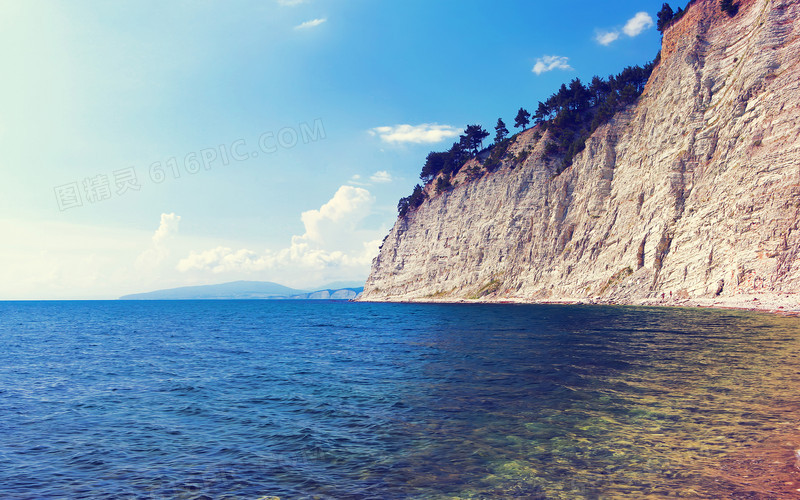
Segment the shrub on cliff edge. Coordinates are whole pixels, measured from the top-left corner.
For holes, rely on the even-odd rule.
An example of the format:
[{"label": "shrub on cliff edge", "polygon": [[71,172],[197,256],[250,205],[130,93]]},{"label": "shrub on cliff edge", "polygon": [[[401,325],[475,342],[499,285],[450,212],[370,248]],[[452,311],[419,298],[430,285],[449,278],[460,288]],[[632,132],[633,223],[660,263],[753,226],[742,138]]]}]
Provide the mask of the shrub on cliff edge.
[{"label": "shrub on cliff edge", "polygon": [[738,13],[739,5],[732,0],[720,0],[720,6],[721,10],[725,12],[728,16],[733,17]]}]

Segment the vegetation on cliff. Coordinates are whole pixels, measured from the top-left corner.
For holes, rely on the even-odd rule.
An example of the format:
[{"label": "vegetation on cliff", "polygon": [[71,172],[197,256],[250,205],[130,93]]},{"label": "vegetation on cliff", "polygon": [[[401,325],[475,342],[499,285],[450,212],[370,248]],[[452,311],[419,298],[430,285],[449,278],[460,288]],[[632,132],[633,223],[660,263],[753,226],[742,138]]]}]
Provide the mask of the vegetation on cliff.
[{"label": "vegetation on cliff", "polygon": [[668,3],[663,3],[662,7],[657,14],[657,21],[656,26],[658,31],[663,34],[664,30],[683,16],[687,11],[680,8],[680,7],[674,12]]},{"label": "vegetation on cliff", "polygon": [[[656,26],[659,32],[663,34],[665,30],[679,20],[683,15],[687,13],[695,0],[690,0],[685,9],[678,7],[677,11],[673,11],[670,5],[666,2],[662,4],[662,8],[657,14],[657,22]],[[739,4],[733,0],[720,0],[719,4],[721,10],[731,17],[735,16],[738,12],[739,8]]]},{"label": "vegetation on cliff", "polygon": [[609,121],[613,115],[636,101],[643,91],[655,63],[651,62],[643,66],[629,66],[616,76],[612,75],[605,79],[595,76],[589,85],[585,86],[578,78],[573,79],[568,86],[564,84],[544,102],[539,102],[534,118],[541,132],[550,131],[550,140],[553,145],[546,148],[548,156],[561,155],[561,161],[558,168],[558,173],[571,165],[573,156],[583,150],[586,139],[599,127]]},{"label": "vegetation on cliff", "polygon": [[735,16],[738,12],[739,7],[738,3],[734,3],[733,0],[720,0],[720,8],[727,14],[731,17]]},{"label": "vegetation on cliff", "polygon": [[[636,101],[643,90],[655,63],[651,62],[643,66],[629,66],[617,75],[612,75],[605,79],[595,76],[587,87],[579,78],[573,79],[569,85],[562,84],[558,91],[539,104],[533,115],[523,108],[519,109],[515,118],[515,127],[526,130],[532,118],[539,129],[535,132],[540,138],[544,132],[549,131],[545,154],[550,158],[560,157],[557,174],[570,165],[575,154],[583,150],[586,139],[600,126],[609,121],[615,113]],[[514,166],[524,161],[530,153],[527,149],[512,158],[506,154],[514,136],[507,138],[508,130],[500,117],[496,126],[494,143],[485,149],[481,149],[483,142],[490,134],[479,125],[468,125],[459,139],[446,151],[428,153],[419,177],[425,185],[436,180],[435,189],[437,194],[452,188],[451,178],[457,174],[469,160],[477,158],[481,167],[472,165],[467,172],[467,178],[471,180],[486,172],[494,171],[505,161]],[[423,187],[418,184],[410,195],[401,199],[397,205],[400,217],[421,205],[427,197]]]},{"label": "vegetation on cliff", "polygon": [[[642,66],[629,66],[616,75],[604,79],[595,75],[587,86],[578,77],[563,85],[544,101],[540,101],[533,114],[521,107],[514,116],[514,126],[525,131],[532,122],[537,129],[534,136],[537,140],[543,137],[547,140],[543,149],[545,159],[554,161],[557,175],[570,166],[575,155],[582,151],[589,136],[618,112],[635,103],[643,91],[653,69],[660,62],[660,51],[654,60]],[[433,182],[435,194],[439,194],[453,187],[452,178],[462,170],[470,160],[475,159],[465,171],[466,180],[473,180],[488,172],[493,172],[504,163],[512,168],[524,162],[531,152],[527,149],[510,156],[508,150],[516,135],[508,136],[509,132],[503,119],[499,117],[495,130],[494,142],[485,149],[481,149],[483,142],[489,135],[480,125],[468,125],[459,139],[446,151],[428,153],[420,174],[423,185],[416,185],[411,195],[401,199],[397,205],[400,217],[420,206],[428,196],[423,186]],[[675,10],[666,2],[657,14],[657,29],[662,33],[686,14],[693,2],[689,1],[685,8]],[[720,0],[720,10],[733,17],[738,11],[738,4],[731,0]]]}]

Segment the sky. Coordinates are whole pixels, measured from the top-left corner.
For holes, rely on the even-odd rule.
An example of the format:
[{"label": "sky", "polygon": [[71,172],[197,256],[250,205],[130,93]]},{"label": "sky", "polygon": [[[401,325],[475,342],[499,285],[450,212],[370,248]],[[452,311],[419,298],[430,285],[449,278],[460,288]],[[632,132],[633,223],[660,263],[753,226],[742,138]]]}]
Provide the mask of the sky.
[{"label": "sky", "polygon": [[466,125],[478,123],[492,133],[500,116],[511,129],[518,108],[530,110],[576,76],[585,82],[654,59],[661,43],[653,22],[663,0],[599,2],[428,0],[90,1],[0,0],[0,238],[0,300],[55,299],[106,299],[158,289],[241,280],[273,281],[296,288],[312,289],[332,281],[364,281],[381,242],[396,220],[398,199],[411,192],[428,152],[447,150]]}]

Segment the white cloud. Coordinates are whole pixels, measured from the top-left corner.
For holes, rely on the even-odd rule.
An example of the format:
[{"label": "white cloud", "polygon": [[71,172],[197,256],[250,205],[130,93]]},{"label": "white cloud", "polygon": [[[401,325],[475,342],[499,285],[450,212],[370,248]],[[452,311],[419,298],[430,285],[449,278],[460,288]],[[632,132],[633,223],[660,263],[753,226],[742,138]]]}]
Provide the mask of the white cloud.
[{"label": "white cloud", "polygon": [[393,181],[391,174],[387,171],[378,171],[370,176],[370,180],[375,183],[389,183]]},{"label": "white cloud", "polygon": [[[322,243],[329,241],[330,236],[336,235],[341,226],[356,222],[360,220],[367,215],[374,199],[367,189],[345,185],[339,188],[332,199],[326,203],[318,210],[311,210],[301,213],[301,219],[304,224],[306,232],[300,239]],[[336,226],[336,232],[325,237],[324,232]]]},{"label": "white cloud", "polygon": [[617,31],[607,32],[600,31],[595,35],[595,40],[600,44],[606,46],[617,40],[621,34]]},{"label": "white cloud", "polygon": [[532,71],[538,75],[550,71],[557,69],[564,70],[570,70],[574,69],[568,64],[568,57],[562,56],[548,55],[537,59]]},{"label": "white cloud", "polygon": [[363,186],[369,186],[370,184],[369,182],[365,182],[363,181],[361,176],[357,174],[355,174],[347,181],[350,185]]},{"label": "white cloud", "polygon": [[621,31],[618,29],[611,31],[598,31],[595,38],[598,43],[605,46],[609,45],[618,39],[622,33],[629,37],[633,37],[637,36],[647,29],[654,25],[652,17],[647,13],[643,11],[637,13],[627,21]]},{"label": "white cloud", "polygon": [[320,25],[326,22],[328,20],[325,18],[319,18],[311,20],[302,23],[294,27],[296,30],[312,28]]},{"label": "white cloud", "polygon": [[374,128],[369,131],[370,134],[379,136],[382,141],[389,143],[415,143],[419,144],[428,143],[436,143],[446,139],[458,136],[461,132],[461,129],[450,125],[426,124],[414,125],[404,124],[392,126],[383,126]]},{"label": "white cloud", "polygon": [[169,249],[166,245],[166,242],[169,238],[177,233],[181,217],[173,213],[162,213],[159,226],[152,237],[152,246],[140,254],[136,261],[137,268],[142,269],[157,266],[167,258],[169,254]]},{"label": "white cloud", "polygon": [[236,251],[230,248],[220,246],[213,249],[198,252],[192,251],[189,256],[180,260],[175,268],[179,271],[184,272],[192,270],[206,270],[216,273],[234,270],[260,270],[269,267],[272,262],[265,257],[261,258],[254,252],[246,249]]},{"label": "white cloud", "polygon": [[654,24],[652,17],[646,12],[641,11],[635,14],[632,18],[628,20],[623,28],[623,32],[630,37],[635,37],[647,29],[653,26]]},{"label": "white cloud", "polygon": [[171,213],[167,214],[162,212],[160,220],[160,225],[154,234],[152,239],[155,245],[159,245],[168,237],[173,234],[177,233],[180,220],[181,220],[181,216]]},{"label": "white cloud", "polygon": [[277,251],[258,252],[248,249],[237,250],[223,246],[201,251],[193,251],[177,263],[176,270],[185,273],[193,271],[220,273],[249,273],[263,271],[327,271],[345,268],[366,274],[372,259],[376,255],[383,230],[364,230],[359,228],[360,222],[370,214],[375,199],[366,189],[345,185],[339,188],[331,199],[319,208],[302,212],[301,217],[305,230],[304,234],[292,236],[290,246]]}]

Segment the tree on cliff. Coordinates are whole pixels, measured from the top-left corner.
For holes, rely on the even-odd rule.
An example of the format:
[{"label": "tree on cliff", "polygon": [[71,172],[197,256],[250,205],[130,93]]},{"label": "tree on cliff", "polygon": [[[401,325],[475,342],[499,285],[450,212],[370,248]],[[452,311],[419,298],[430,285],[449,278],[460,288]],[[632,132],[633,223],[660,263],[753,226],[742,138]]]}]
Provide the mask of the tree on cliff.
[{"label": "tree on cliff", "polygon": [[488,132],[484,130],[481,126],[476,124],[477,125],[468,125],[465,130],[463,135],[460,136],[460,143],[463,148],[472,152],[472,154],[476,154],[481,149],[483,140],[490,135]]},{"label": "tree on cliff", "polygon": [[575,78],[570,82],[569,91],[569,103],[573,110],[582,111],[590,107],[591,95],[590,91],[583,85],[579,78]]},{"label": "tree on cliff", "polygon": [[722,10],[731,17],[735,16],[738,12],[738,4],[736,4],[731,0],[721,0],[720,3],[721,10]]},{"label": "tree on cliff", "polygon": [[463,144],[466,140],[461,140],[454,143],[448,151],[442,152],[430,152],[427,157],[420,174],[420,179],[427,184],[441,172],[450,175],[456,174],[467,158],[467,155]]},{"label": "tree on cliff", "polygon": [[590,100],[592,108],[593,107],[600,105],[604,100],[610,91],[610,86],[602,77],[594,76],[589,87]]},{"label": "tree on cliff", "polygon": [[400,199],[398,205],[398,212],[401,217],[405,216],[409,211],[418,208],[424,201],[426,197],[422,187],[418,183],[414,188],[414,189],[411,195]]},{"label": "tree on cliff", "polygon": [[505,124],[502,119],[503,118],[498,118],[497,124],[495,128],[496,132],[496,135],[494,140],[495,144],[502,142],[507,136],[509,132]]},{"label": "tree on cliff", "polygon": [[657,14],[657,30],[663,34],[663,32],[666,27],[673,18],[674,17],[674,13],[672,9],[668,3],[663,3],[661,10]]},{"label": "tree on cliff", "polygon": [[435,186],[436,194],[440,194],[445,191],[449,190],[452,186],[451,180],[449,174],[445,174],[438,178]]},{"label": "tree on cliff", "polygon": [[427,157],[419,178],[427,183],[436,176],[439,172],[443,170],[447,161],[447,153],[434,152],[430,152]]},{"label": "tree on cliff", "polygon": [[515,121],[515,128],[522,128],[524,131],[530,122],[530,113],[523,108],[520,108],[516,116]]}]

